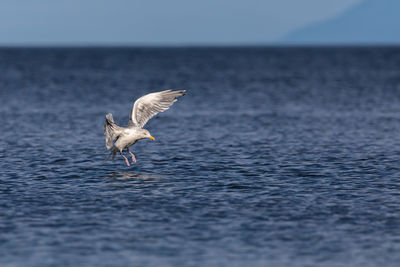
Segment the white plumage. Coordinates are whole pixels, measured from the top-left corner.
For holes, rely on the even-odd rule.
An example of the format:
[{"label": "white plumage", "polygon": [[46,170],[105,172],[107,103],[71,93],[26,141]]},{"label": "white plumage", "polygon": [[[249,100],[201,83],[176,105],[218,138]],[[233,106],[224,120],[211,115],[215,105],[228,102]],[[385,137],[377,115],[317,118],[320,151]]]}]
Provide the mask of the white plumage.
[{"label": "white plumage", "polygon": [[[134,154],[130,152],[129,147],[136,143],[139,140],[147,138],[154,139],[147,130],[142,127],[153,117],[160,112],[167,110],[175,101],[176,103],[178,97],[184,95],[186,91],[184,90],[175,91],[169,90],[159,92],[151,93],[143,96],[136,100],[131,111],[130,118],[128,125],[126,128],[118,126],[114,121],[111,113],[107,114],[104,129],[104,133],[106,141],[106,145],[107,149],[112,149],[110,154],[115,158],[116,152],[120,152],[121,156],[125,159],[127,166],[130,166],[128,159],[123,155],[122,151],[126,148],[132,157],[132,161],[136,162]],[[115,142],[113,146],[114,139],[118,139]]]}]

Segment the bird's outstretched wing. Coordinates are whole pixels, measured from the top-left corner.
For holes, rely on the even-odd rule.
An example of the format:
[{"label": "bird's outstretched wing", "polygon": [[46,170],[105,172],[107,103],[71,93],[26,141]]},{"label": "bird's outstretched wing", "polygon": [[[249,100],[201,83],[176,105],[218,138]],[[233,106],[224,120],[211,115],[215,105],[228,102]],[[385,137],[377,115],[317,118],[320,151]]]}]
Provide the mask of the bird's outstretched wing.
[{"label": "bird's outstretched wing", "polygon": [[184,95],[186,91],[184,90],[175,91],[169,90],[159,92],[151,93],[143,96],[136,100],[131,111],[129,125],[133,125],[142,128],[147,122],[150,119],[157,114],[166,110],[175,102],[176,102],[178,97]]},{"label": "bird's outstretched wing", "polygon": [[112,114],[110,114],[110,113],[106,115],[106,120],[104,126],[104,133],[106,140],[106,147],[108,150],[112,147],[113,143],[114,140],[119,137],[119,135],[123,132],[123,128],[119,126],[114,122]]}]

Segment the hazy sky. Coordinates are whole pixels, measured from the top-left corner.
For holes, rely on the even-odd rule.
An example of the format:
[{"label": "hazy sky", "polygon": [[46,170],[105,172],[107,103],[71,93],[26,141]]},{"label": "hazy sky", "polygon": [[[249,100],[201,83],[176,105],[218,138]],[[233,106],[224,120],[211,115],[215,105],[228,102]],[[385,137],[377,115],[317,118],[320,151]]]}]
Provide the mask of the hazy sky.
[{"label": "hazy sky", "polygon": [[276,42],[290,32],[303,26],[335,16],[363,0],[46,0],[45,0],[1,0],[0,5],[0,45],[18,44],[23,45],[32,45],[71,44],[75,45],[96,44],[152,44],[156,45],[169,44],[175,45],[194,44],[266,44]]}]

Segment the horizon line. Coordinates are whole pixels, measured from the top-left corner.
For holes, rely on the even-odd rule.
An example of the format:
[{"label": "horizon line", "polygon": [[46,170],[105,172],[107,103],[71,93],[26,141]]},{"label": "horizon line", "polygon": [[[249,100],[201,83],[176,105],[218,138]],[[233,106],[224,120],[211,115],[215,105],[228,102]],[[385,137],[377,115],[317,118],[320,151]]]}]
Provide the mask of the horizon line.
[{"label": "horizon line", "polygon": [[29,43],[25,44],[21,43],[0,43],[0,48],[241,48],[274,47],[352,47],[396,47],[400,46],[400,42],[356,42],[352,43],[348,42],[303,42],[294,43],[286,42],[260,43],[180,43],[173,44],[163,43],[90,43],[92,42],[84,43],[58,43]]}]

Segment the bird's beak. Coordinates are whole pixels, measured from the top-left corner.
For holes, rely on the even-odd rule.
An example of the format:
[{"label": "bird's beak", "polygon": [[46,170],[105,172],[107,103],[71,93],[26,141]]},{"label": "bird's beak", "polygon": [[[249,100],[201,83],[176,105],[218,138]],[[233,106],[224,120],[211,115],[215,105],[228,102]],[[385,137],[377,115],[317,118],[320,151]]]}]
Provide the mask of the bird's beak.
[{"label": "bird's beak", "polygon": [[156,139],[152,136],[151,136],[148,138],[154,141]]}]

